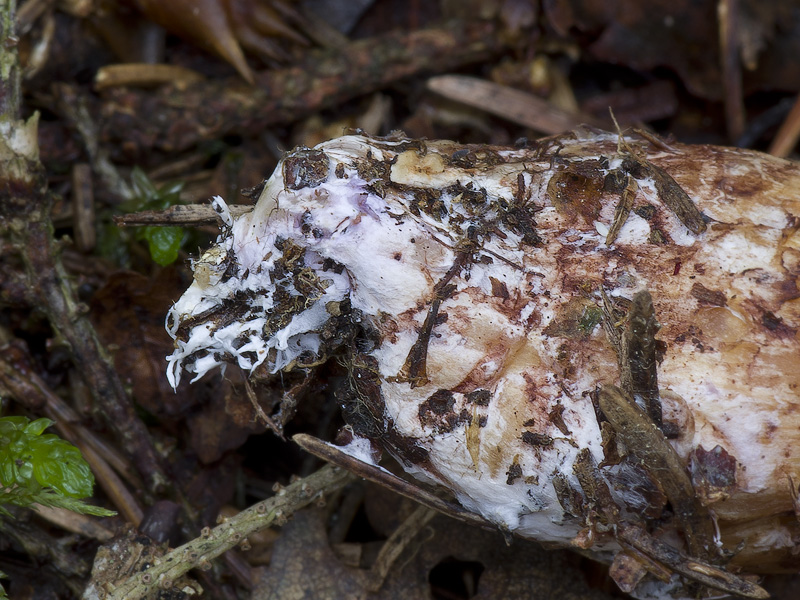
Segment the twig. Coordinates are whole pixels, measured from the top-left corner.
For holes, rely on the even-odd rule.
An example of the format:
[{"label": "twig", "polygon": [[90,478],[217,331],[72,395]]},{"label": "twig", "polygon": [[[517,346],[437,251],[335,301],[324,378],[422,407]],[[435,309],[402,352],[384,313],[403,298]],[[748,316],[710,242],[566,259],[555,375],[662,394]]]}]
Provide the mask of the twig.
[{"label": "twig", "polygon": [[[0,96],[0,125],[1,139],[11,133],[21,125],[16,121],[19,117],[20,91],[20,66],[16,49],[19,39],[15,31],[16,0],[0,0],[0,85],[4,91]],[[0,145],[0,160],[7,160],[6,147],[18,152],[25,150],[10,139]]]},{"label": "twig", "polygon": [[318,471],[283,488],[276,496],[252,506],[213,529],[208,529],[199,537],[155,560],[152,566],[134,575],[120,584],[107,596],[107,600],[141,600],[154,596],[160,591],[170,590],[173,582],[193,568],[206,569],[210,567],[210,561],[230,549],[245,541],[248,536],[276,524],[281,524],[296,511],[320,499],[320,495],[337,490],[353,480],[353,476],[345,470],[327,465]]},{"label": "twig", "polygon": [[333,445],[306,434],[297,434],[291,438],[306,451],[333,464],[344,468],[358,476],[378,484],[431,509],[456,519],[492,530],[497,530],[493,525],[478,515],[470,512],[458,505],[445,501],[417,485],[408,482],[379,467],[361,461],[347,454]]},{"label": "twig", "polygon": [[228,134],[255,134],[272,124],[293,122],[306,115],[380,89],[398,80],[424,72],[444,72],[488,59],[507,50],[527,43],[527,35],[509,36],[493,22],[462,23],[453,21],[440,27],[413,31],[395,31],[373,38],[353,42],[338,50],[312,50],[292,68],[265,71],[256,75],[256,87],[248,86],[236,78],[198,82],[181,91],[170,86],[154,92],[119,88],[107,90],[100,123],[103,140],[121,146],[123,141],[127,152],[145,152],[153,148],[169,151],[182,151],[203,141],[218,139]]},{"label": "twig", "polygon": [[52,325],[69,347],[76,367],[86,381],[92,392],[97,409],[107,424],[117,435],[123,448],[132,458],[151,492],[162,490],[168,483],[149,435],[144,425],[135,413],[130,399],[127,395],[111,358],[99,340],[93,327],[76,301],[68,282],[68,276],[59,258],[55,255],[49,219],[45,217],[16,232],[28,276]]},{"label": "twig", "polygon": [[740,60],[740,47],[738,35],[739,13],[738,0],[718,0],[719,38],[721,62],[724,88],[724,102],[726,123],[729,140],[735,140],[740,138],[745,129],[745,112],[742,89],[742,80]]},{"label": "twig", "polygon": [[110,159],[108,150],[100,145],[99,134],[99,128],[91,115],[87,97],[79,92],[78,88],[64,84],[58,84],[53,87],[57,100],[57,109],[62,113],[63,117],[75,127],[82,138],[94,172],[98,174],[108,189],[122,200],[126,200],[132,198],[132,191],[130,186],[120,174]]},{"label": "twig", "polygon": [[96,241],[94,195],[91,168],[86,163],[75,164],[72,170],[72,198],[74,233],[77,248],[82,252],[89,252],[94,248]]},{"label": "twig", "polygon": [[643,527],[622,521],[617,526],[616,533],[618,540],[638,550],[648,557],[691,580],[696,581],[715,589],[732,594],[762,600],[769,598],[769,593],[760,586],[725,570],[691,558],[648,534]]},{"label": "twig", "polygon": [[424,506],[418,506],[412,513],[392,534],[382,547],[370,571],[366,588],[372,592],[377,592],[382,586],[392,566],[419,531],[436,516],[437,512]]},{"label": "twig", "polygon": [[[221,220],[211,206],[206,204],[175,205],[162,211],[145,211],[115,216],[113,218],[116,225],[121,227],[130,226],[155,225],[170,225],[188,227],[210,224],[221,224]],[[230,210],[233,217],[237,217],[253,210],[253,205],[229,205]]]},{"label": "twig", "polygon": [[788,115],[786,117],[770,145],[768,152],[775,156],[785,158],[792,152],[800,138],[800,96],[798,96]]},{"label": "twig", "polygon": [[272,420],[265,412],[261,406],[254,390],[248,379],[243,379],[246,394],[256,414],[257,419],[259,419],[277,435],[282,439],[285,440],[281,427]]}]

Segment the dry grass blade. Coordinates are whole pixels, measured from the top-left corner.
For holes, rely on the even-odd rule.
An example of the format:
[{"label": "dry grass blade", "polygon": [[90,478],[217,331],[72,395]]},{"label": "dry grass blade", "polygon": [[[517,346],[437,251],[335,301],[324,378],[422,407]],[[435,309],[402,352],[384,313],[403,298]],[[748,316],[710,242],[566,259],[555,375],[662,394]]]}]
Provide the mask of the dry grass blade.
[{"label": "dry grass blade", "polygon": [[575,128],[582,124],[587,124],[598,127],[604,126],[592,116],[579,113],[569,113],[553,106],[547,101],[528,93],[472,77],[456,75],[444,75],[429,79],[427,85],[428,89],[444,97],[485,111],[489,113],[548,135],[558,134]]},{"label": "dry grass blade", "polygon": [[797,145],[798,139],[800,139],[800,97],[799,95],[792,108],[774,138],[768,150],[770,154],[780,157],[787,157]]},{"label": "dry grass blade", "polygon": [[68,531],[104,542],[110,540],[115,534],[114,530],[106,526],[96,518],[81,514],[62,508],[39,505],[35,505],[34,507],[39,516],[51,523]]}]

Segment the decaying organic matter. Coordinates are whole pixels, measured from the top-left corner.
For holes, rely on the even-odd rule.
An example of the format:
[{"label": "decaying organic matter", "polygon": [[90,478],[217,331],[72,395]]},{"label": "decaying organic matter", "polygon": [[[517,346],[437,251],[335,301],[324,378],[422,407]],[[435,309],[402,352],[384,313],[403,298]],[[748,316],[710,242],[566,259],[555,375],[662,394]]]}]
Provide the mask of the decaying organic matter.
[{"label": "decaying organic matter", "polygon": [[744,575],[798,570],[800,525],[793,509],[800,464],[800,166],[750,151],[703,146],[667,145],[645,134],[624,136],[586,129],[512,149],[390,137],[348,136],[289,153],[266,184],[254,211],[234,219],[220,198],[213,203],[224,225],[217,243],[194,264],[195,281],[171,311],[166,324],[176,343],[167,374],[174,386],[187,371],[198,377],[230,361],[256,375],[312,366],[337,355],[347,367],[347,385],[341,394],[344,415],[356,437],[349,447],[360,461],[371,462],[362,437],[391,454],[415,477],[450,489],[464,508],[509,533],[541,541],[575,545],[610,563],[620,586],[640,597],[683,597],[699,585],[757,598],[767,596]]}]

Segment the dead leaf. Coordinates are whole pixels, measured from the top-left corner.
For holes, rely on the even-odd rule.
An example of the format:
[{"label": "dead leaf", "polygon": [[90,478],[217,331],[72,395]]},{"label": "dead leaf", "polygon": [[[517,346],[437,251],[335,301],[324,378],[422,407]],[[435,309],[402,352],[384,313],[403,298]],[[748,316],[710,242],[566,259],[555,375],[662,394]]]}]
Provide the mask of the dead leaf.
[{"label": "dead leaf", "polygon": [[206,402],[201,410],[192,414],[187,423],[191,436],[191,445],[202,463],[209,464],[219,460],[223,454],[241,446],[251,434],[264,433],[266,426],[257,419],[256,412],[243,389],[241,372],[237,367],[227,370],[225,379],[218,377],[211,383]]},{"label": "dead leaf", "polygon": [[438,515],[425,530],[411,542],[392,568],[383,587],[377,593],[369,594],[363,586],[370,571],[343,566],[328,544],[323,511],[314,510],[298,513],[284,529],[274,548],[272,564],[257,574],[252,600],[279,598],[286,600],[310,598],[343,598],[379,600],[424,600],[442,596],[433,594],[432,586],[441,576],[450,584],[458,586],[459,570],[470,572],[477,586],[471,598],[483,600],[502,598],[508,600],[538,598],[557,598],[567,600],[608,600],[606,593],[590,588],[574,556],[566,551],[548,551],[533,543],[516,540],[508,547],[501,534],[467,526]]},{"label": "dead leaf", "polygon": [[279,598],[283,600],[303,600],[311,597],[320,600],[337,600],[343,598],[355,600],[367,597],[363,586],[364,572],[344,565],[339,561],[328,543],[323,510],[318,509],[299,511],[283,529],[274,547],[270,567],[255,570],[253,576],[255,583],[251,600]]},{"label": "dead leaf", "polygon": [[162,270],[154,280],[134,272],[120,272],[111,276],[105,286],[96,292],[92,299],[91,318],[101,340],[112,352],[116,367],[123,381],[131,385],[135,401],[152,414],[160,416],[175,416],[182,413],[192,405],[194,392],[189,393],[187,385],[173,392],[165,377],[164,357],[172,351],[172,342],[164,329],[164,315],[185,285],[175,268]]},{"label": "dead leaf", "polygon": [[[708,99],[721,100],[723,92],[718,44],[719,34],[716,1],[675,0],[642,2],[638,0],[619,0],[613,3],[602,0],[546,0],[543,4],[548,24],[562,35],[575,38],[576,31],[588,45],[588,50],[594,59],[645,71],[665,66],[676,71],[692,94]],[[744,75],[744,93],[765,89],[793,91],[800,89],[800,65],[784,58],[800,54],[800,18],[795,3],[781,0],[743,0],[741,9],[744,19],[738,36],[745,63],[752,69]]]}]

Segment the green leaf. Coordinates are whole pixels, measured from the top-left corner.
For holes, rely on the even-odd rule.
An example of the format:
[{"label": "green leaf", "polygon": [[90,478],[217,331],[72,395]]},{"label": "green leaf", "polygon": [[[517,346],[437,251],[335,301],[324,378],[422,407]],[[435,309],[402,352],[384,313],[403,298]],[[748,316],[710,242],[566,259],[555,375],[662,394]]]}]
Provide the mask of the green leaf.
[{"label": "green leaf", "polygon": [[11,453],[3,451],[5,452],[0,453],[0,485],[5,486],[10,486],[16,483],[16,469],[15,458]]},{"label": "green leaf", "polygon": [[35,492],[22,488],[17,487],[12,489],[0,489],[0,515],[13,518],[13,514],[4,508],[3,505],[12,505],[27,508],[35,504],[40,504],[45,506],[58,507],[73,511],[78,513],[104,517],[117,515],[114,511],[91,505],[79,499],[63,496],[57,491],[47,488],[42,488]]},{"label": "green leaf", "polygon": [[0,419],[0,481],[4,490],[0,490],[0,503],[10,503],[24,506],[30,503],[32,498],[42,493],[44,488],[50,488],[49,493],[73,499],[91,496],[94,483],[94,478],[90,468],[76,447],[54,434],[43,434],[44,430],[54,422],[43,418],[30,422],[26,417],[5,417]]},{"label": "green leaf", "polygon": [[0,419],[0,437],[1,437],[15,431],[25,428],[29,422],[28,418],[21,416],[7,416]]},{"label": "green leaf", "polygon": [[143,239],[147,240],[152,259],[159,265],[164,266],[170,264],[176,260],[184,235],[183,229],[179,227],[166,227],[148,226],[143,228],[142,235]]},{"label": "green leaf", "polygon": [[595,306],[589,306],[584,309],[584,311],[578,323],[578,327],[583,334],[587,336],[591,334],[595,326],[603,320],[603,310]]},{"label": "green leaf", "polygon": [[31,480],[34,471],[32,463],[29,460],[17,459],[16,482],[21,485],[29,484]]},{"label": "green leaf", "polygon": [[67,442],[52,434],[48,434],[31,441],[31,458],[33,466],[33,475],[38,483],[43,487],[49,487],[68,497],[77,498],[83,498],[91,495],[94,483],[94,478],[89,466],[82,457],[79,450]]},{"label": "green leaf", "polygon": [[[179,227],[159,227],[153,226],[137,227],[134,232],[125,231],[110,223],[103,223],[98,228],[98,237],[97,250],[100,255],[124,267],[131,266],[131,244],[133,239],[147,242],[150,255],[153,261],[160,265],[165,266],[175,261],[181,246],[190,237]],[[157,187],[142,169],[134,167],[131,173],[131,181],[132,197],[122,204],[117,206],[117,210],[122,212],[161,211],[180,203],[180,194],[185,185],[184,181],[168,182]]]},{"label": "green leaf", "polygon": [[46,428],[54,424],[54,421],[46,418],[40,418],[30,423],[24,427],[24,431],[26,435],[31,436],[37,436],[41,435]]},{"label": "green leaf", "polygon": [[6,489],[0,488],[0,514],[9,517],[14,516],[2,506],[5,505],[13,505],[23,507],[27,507],[36,502],[37,495],[41,494],[42,490],[38,489],[35,493],[24,487],[15,487]]}]

